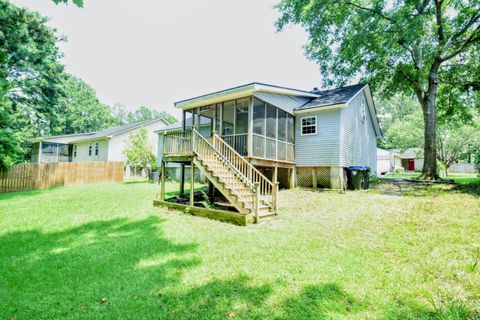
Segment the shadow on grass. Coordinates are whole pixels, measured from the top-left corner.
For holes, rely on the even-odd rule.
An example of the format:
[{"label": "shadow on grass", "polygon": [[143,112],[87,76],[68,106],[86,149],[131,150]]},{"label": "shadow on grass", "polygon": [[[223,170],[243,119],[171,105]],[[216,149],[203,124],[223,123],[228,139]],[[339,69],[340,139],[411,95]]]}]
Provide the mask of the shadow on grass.
[{"label": "shadow on grass", "polygon": [[162,221],[154,216],[143,220],[134,222],[122,219],[92,222],[78,227],[59,232],[45,233],[38,230],[13,232],[0,236],[0,298],[0,318],[9,318],[15,316],[20,319],[59,318],[123,318],[130,318],[135,314],[154,315],[146,312],[158,310],[157,302],[150,291],[178,285],[183,271],[199,264],[200,260],[191,254],[196,250],[196,244],[176,244],[163,237],[160,226]]},{"label": "shadow on grass", "polygon": [[[162,228],[163,220],[153,216],[143,220],[133,221],[122,219],[93,222],[62,231],[47,233],[37,230],[11,232],[0,237],[0,319],[118,319],[226,319],[234,316],[239,319],[315,319],[348,317],[367,308],[367,304],[354,298],[335,283],[330,283],[307,286],[297,295],[292,296],[272,306],[266,302],[273,290],[269,284],[254,284],[248,277],[237,274],[226,280],[213,280],[196,286],[182,280],[183,274],[200,265],[201,261],[196,254],[197,245],[193,243],[175,243],[164,236]],[[405,317],[420,318],[433,315],[423,309],[402,305],[385,316],[392,319]],[[453,314],[448,309],[439,311],[438,315]],[[460,314],[472,314],[467,310]]]},{"label": "shadow on grass", "polygon": [[480,197],[480,178],[475,181],[465,183],[461,184],[456,184],[453,188],[453,190],[457,192],[464,193],[476,196],[476,197]]}]

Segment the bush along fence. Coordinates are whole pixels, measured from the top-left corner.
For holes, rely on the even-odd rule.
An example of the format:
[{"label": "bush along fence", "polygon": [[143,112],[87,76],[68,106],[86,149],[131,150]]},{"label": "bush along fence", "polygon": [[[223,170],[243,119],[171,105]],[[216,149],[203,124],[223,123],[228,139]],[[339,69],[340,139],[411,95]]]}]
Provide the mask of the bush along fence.
[{"label": "bush along fence", "polygon": [[109,182],[122,182],[124,177],[124,167],[123,162],[110,162],[70,162],[48,163],[34,163],[20,164],[13,166],[9,171],[0,171],[0,193],[46,188],[69,185],[80,184],[91,184]]}]

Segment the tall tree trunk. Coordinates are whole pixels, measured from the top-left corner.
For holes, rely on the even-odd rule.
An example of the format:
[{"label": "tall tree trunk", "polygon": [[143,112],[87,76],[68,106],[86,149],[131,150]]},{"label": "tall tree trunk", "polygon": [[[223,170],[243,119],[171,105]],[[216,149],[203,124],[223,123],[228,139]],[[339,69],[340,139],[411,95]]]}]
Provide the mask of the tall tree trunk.
[{"label": "tall tree trunk", "polygon": [[430,97],[426,96],[422,105],[424,120],[424,164],[421,177],[423,179],[431,180],[435,180],[439,179],[437,171],[436,143],[436,111],[435,98]]}]

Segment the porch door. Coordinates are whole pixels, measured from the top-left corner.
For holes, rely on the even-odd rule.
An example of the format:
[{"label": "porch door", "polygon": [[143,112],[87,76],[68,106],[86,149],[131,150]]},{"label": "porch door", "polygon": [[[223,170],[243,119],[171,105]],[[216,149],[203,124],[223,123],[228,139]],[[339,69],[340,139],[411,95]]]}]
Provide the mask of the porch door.
[{"label": "porch door", "polygon": [[414,159],[409,159],[409,164],[408,166],[410,171],[414,171],[415,170],[415,166]]}]

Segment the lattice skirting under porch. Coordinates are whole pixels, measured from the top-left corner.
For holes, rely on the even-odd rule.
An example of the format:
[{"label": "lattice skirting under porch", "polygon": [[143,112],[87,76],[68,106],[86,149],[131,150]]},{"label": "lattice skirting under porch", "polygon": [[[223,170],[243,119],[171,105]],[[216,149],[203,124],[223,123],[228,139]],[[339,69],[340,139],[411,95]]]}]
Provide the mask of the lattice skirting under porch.
[{"label": "lattice skirting under porch", "polygon": [[344,168],[340,167],[296,167],[296,185],[299,187],[328,188],[335,189],[345,189],[346,183],[346,177]]}]

